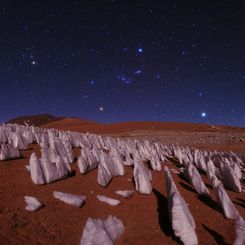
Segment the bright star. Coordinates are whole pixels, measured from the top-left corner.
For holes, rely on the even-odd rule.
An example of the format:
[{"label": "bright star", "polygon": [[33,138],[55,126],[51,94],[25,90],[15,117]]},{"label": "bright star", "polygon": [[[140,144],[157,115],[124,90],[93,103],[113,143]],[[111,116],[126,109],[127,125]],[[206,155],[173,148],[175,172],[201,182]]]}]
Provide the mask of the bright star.
[{"label": "bright star", "polygon": [[104,111],[104,108],[103,107],[99,107],[99,111],[102,111],[100,112]]},{"label": "bright star", "polygon": [[202,116],[203,118],[207,116],[206,112],[202,112],[201,114],[201,118]]},{"label": "bright star", "polygon": [[137,49],[138,53],[143,53],[143,48],[139,48]]},{"label": "bright star", "polygon": [[32,66],[33,65],[36,65],[37,63],[37,62],[33,60],[34,61],[31,61]]}]

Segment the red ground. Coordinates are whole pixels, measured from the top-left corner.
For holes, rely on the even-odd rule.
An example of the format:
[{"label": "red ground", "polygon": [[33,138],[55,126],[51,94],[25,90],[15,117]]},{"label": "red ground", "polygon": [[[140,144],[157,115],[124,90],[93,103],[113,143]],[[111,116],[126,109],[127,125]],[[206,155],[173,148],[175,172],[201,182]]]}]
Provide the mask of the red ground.
[{"label": "red ground", "polygon": [[[34,151],[40,154],[38,145],[31,145],[32,150],[23,151],[23,159],[7,161],[0,161],[0,240],[2,245],[7,244],[79,244],[83,228],[88,217],[95,218],[106,218],[110,213],[121,219],[125,226],[125,231],[115,244],[155,244],[176,244],[176,239],[173,235],[168,217],[165,178],[163,172],[153,172],[153,193],[149,196],[136,193],[129,199],[124,199],[113,192],[119,189],[134,189],[133,182],[128,180],[133,175],[131,167],[126,167],[126,176],[114,178],[107,188],[100,187],[97,183],[97,169],[85,175],[81,175],[78,169],[77,162],[71,165],[76,175],[48,185],[38,186],[32,183],[30,175],[25,166],[29,161],[29,156]],[[188,204],[196,223],[196,231],[200,244],[232,244],[235,238],[235,227],[233,221],[225,219],[214,198],[212,190],[210,189],[212,200],[200,200],[191,185],[177,175],[171,173],[180,192]],[[94,131],[119,133],[141,127],[147,128],[152,127],[152,123],[134,124],[119,124],[107,126],[104,130],[99,126],[85,122],[79,125],[77,119],[67,119],[50,123],[47,127],[56,127],[62,129],[66,129],[82,131],[89,129]],[[53,198],[52,191],[61,191],[76,194],[87,195],[86,204],[81,208],[73,207]],[[33,214],[25,211],[24,195],[36,196],[46,206]],[[245,218],[245,202],[244,193],[237,193],[226,190],[241,215]],[[113,207],[96,199],[96,194],[103,194],[122,201],[121,205]],[[194,125],[164,124],[173,130],[182,127],[192,128]],[[202,125],[195,125],[193,130],[204,130]],[[167,162],[169,168],[177,168],[174,163]],[[244,149],[243,143],[236,146],[239,150]],[[74,149],[75,155],[79,156],[79,149]],[[209,187],[206,176],[202,176]],[[213,148],[209,145],[203,148]],[[158,123],[154,127],[160,127]],[[222,145],[218,147],[222,150]]]}]

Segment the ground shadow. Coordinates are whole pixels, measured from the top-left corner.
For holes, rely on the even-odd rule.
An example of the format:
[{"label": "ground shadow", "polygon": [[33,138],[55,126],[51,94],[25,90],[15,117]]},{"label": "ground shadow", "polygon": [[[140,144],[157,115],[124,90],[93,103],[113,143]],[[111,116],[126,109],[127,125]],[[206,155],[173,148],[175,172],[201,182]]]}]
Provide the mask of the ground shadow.
[{"label": "ground shadow", "polygon": [[245,200],[237,197],[236,199],[239,201],[244,203],[245,205]]},{"label": "ground shadow", "polygon": [[233,203],[234,203],[244,208],[245,208],[245,203],[237,202],[238,201],[233,201]]},{"label": "ground shadow", "polygon": [[35,149],[33,147],[29,147],[29,148],[22,150],[20,150],[24,152],[27,151],[31,151]]},{"label": "ground shadow", "polygon": [[212,190],[213,188],[210,184],[206,183],[205,182],[206,187]]},{"label": "ground shadow", "polygon": [[209,228],[209,227],[204,224],[202,224],[202,225],[206,231],[208,231],[209,234],[214,238],[217,243],[217,244],[222,245],[228,245],[228,243],[226,243],[222,235],[221,235],[217,232],[216,231]]},{"label": "ground shadow", "polygon": [[70,174],[68,175],[71,177],[77,176],[76,175],[76,170],[71,170]]},{"label": "ground shadow", "polygon": [[181,171],[178,175],[180,179],[184,181],[189,184],[190,183],[183,173]]},{"label": "ground shadow", "polygon": [[217,202],[212,199],[211,198],[211,197],[203,195],[199,195],[198,198],[201,201],[208,206],[216,211],[221,213],[222,215],[223,213],[221,207],[219,206]]},{"label": "ground shadow", "polygon": [[181,165],[177,158],[170,157],[166,157],[169,162],[173,163],[178,167],[183,167],[182,163]]},{"label": "ground shadow", "polygon": [[133,183],[135,190],[136,188],[136,186],[135,179],[136,178],[132,177],[132,185]]},{"label": "ground shadow", "polygon": [[168,203],[167,198],[154,188],[153,187],[153,192],[157,199],[158,209],[157,208],[158,215],[158,219],[160,227],[162,231],[167,236],[169,236],[179,244],[183,244],[174,234],[169,216],[168,207]]},{"label": "ground shadow", "polygon": [[20,157],[16,157],[8,159],[2,160],[4,162],[9,162],[17,160],[27,159],[25,158],[28,158],[23,155],[18,156]]},{"label": "ground shadow", "polygon": [[188,185],[183,182],[179,182],[180,185],[187,190],[193,192],[194,194],[198,194],[197,193],[195,190],[195,189]]},{"label": "ground shadow", "polygon": [[202,169],[196,167],[200,175],[204,176],[208,175],[205,173],[207,172]]},{"label": "ground shadow", "polygon": [[151,161],[149,159],[148,161],[147,159],[146,164],[149,170],[153,170],[151,165]]}]

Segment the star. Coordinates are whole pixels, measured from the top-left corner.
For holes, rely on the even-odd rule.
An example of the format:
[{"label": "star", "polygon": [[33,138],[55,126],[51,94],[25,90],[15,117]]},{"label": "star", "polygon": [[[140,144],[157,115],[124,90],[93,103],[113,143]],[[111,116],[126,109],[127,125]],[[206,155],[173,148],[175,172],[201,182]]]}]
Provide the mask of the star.
[{"label": "star", "polygon": [[100,106],[102,107],[99,107],[99,111],[101,112],[104,111],[104,107]]},{"label": "star", "polygon": [[142,70],[136,70],[134,73],[134,75],[138,75],[142,73]]},{"label": "star", "polygon": [[205,118],[207,116],[206,112],[202,112],[201,115],[202,118]]},{"label": "star", "polygon": [[90,84],[93,85],[96,83],[94,80],[89,81]]},{"label": "star", "polygon": [[131,79],[124,76],[117,75],[117,79],[127,85],[131,84],[132,82],[132,80]]},{"label": "star", "polygon": [[143,48],[139,47],[141,48],[137,48],[137,52],[140,54],[143,53]]},{"label": "star", "polygon": [[36,65],[38,63],[34,60],[32,61],[31,62],[32,65]]}]

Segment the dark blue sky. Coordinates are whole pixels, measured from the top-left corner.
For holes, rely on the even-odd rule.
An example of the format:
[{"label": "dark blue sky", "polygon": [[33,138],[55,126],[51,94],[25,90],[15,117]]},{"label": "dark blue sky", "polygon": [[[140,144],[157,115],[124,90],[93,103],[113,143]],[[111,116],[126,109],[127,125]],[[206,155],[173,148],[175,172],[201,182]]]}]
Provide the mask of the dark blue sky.
[{"label": "dark blue sky", "polygon": [[182,121],[245,126],[245,1],[196,1],[126,1],[122,0],[106,1],[60,1],[10,1],[0,1],[0,122],[21,115],[48,113],[60,116],[72,116],[104,122],[129,121]]}]

